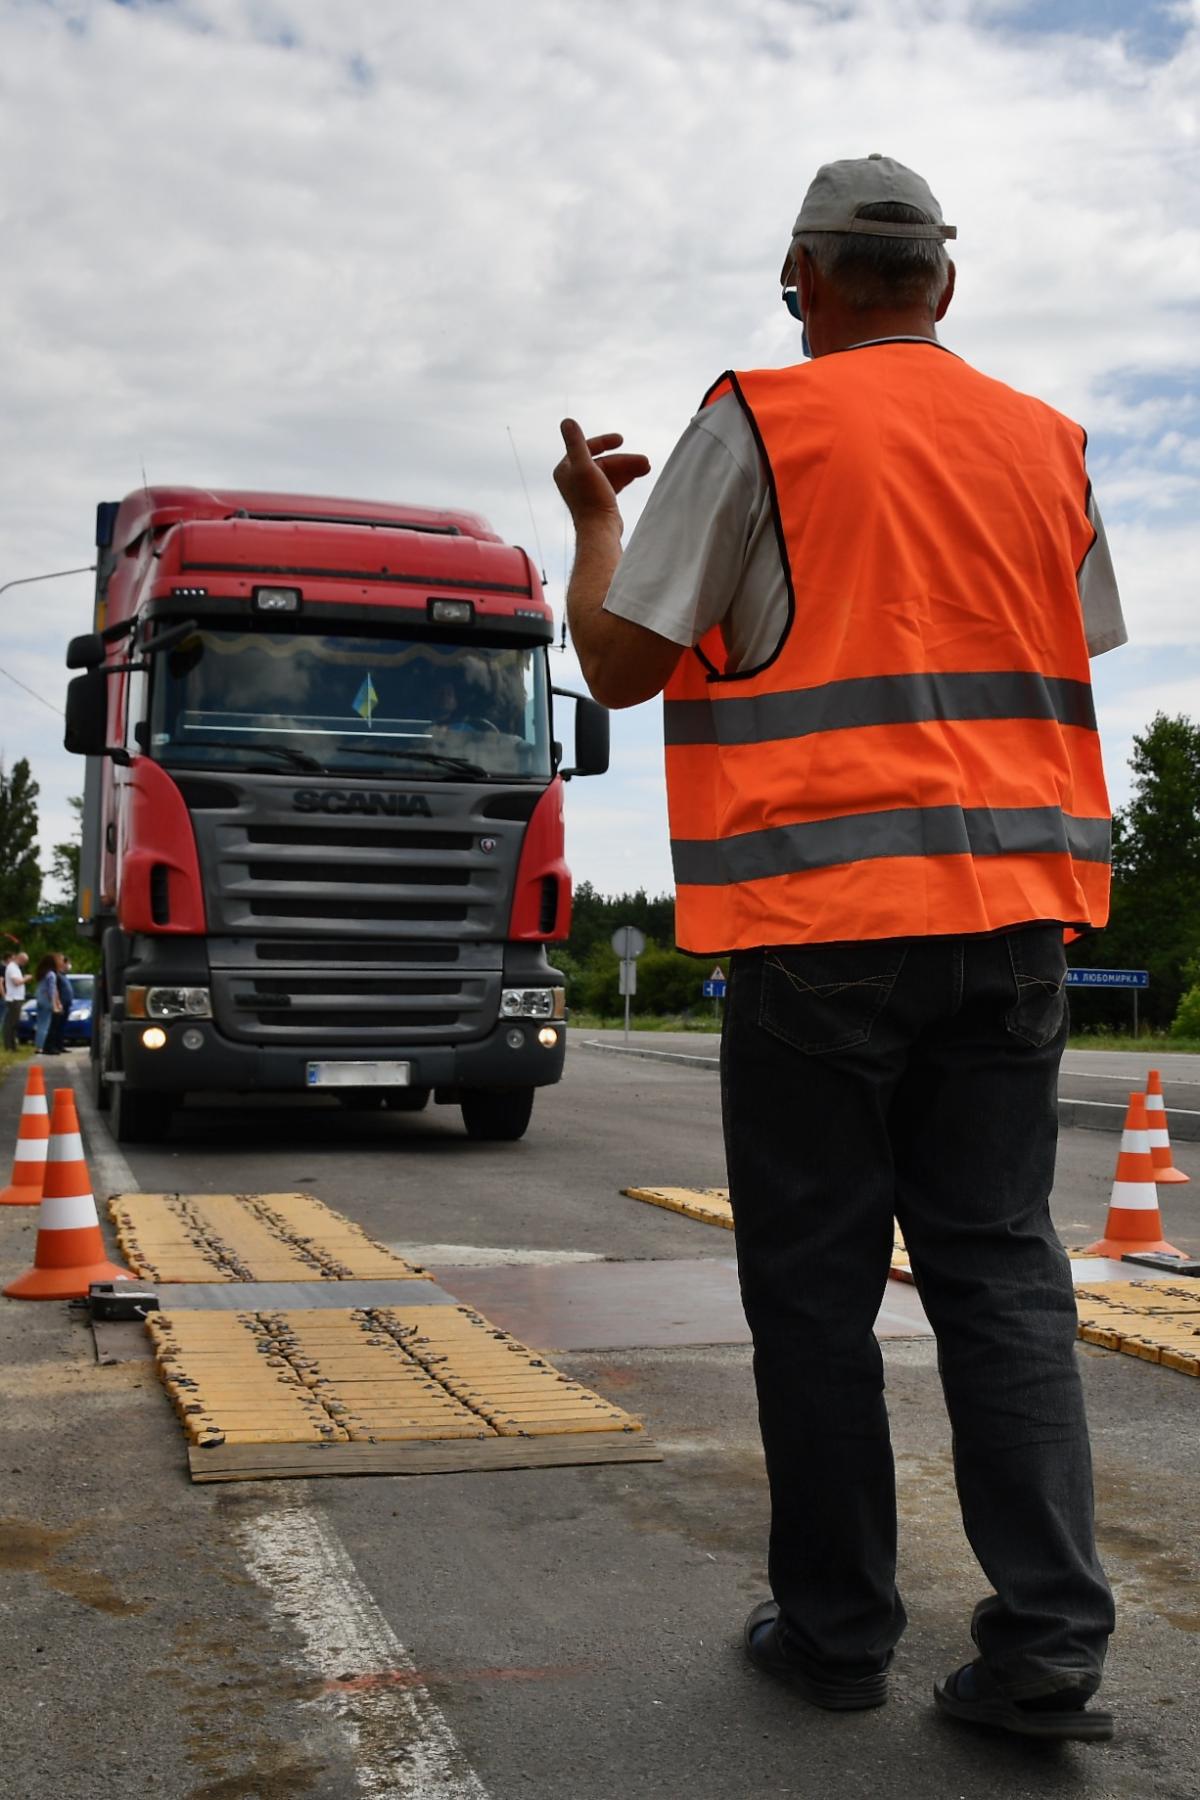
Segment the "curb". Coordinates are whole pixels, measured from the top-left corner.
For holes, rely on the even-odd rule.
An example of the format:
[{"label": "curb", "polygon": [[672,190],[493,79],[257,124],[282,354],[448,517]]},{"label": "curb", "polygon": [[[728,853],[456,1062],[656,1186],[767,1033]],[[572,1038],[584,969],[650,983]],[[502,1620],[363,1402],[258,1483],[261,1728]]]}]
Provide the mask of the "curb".
[{"label": "curb", "polygon": [[719,1061],[717,1057],[692,1055],[680,1052],[670,1052],[608,1044],[593,1040],[582,1040],[581,1047],[607,1053],[671,1063],[708,1070],[719,1074]]},{"label": "curb", "polygon": [[[1124,1106],[1108,1103],[1059,1098],[1059,1125],[1083,1129],[1119,1132],[1124,1128],[1126,1110]],[[1200,1112],[1171,1108],[1168,1113],[1169,1129],[1172,1140],[1200,1142]]]},{"label": "curb", "polygon": [[[1059,1100],[1059,1128],[1072,1128],[1120,1133],[1124,1127],[1126,1107],[1122,1105],[1065,1098]],[[581,1039],[581,1047],[600,1052],[676,1064],[719,1074],[719,1062],[716,1057],[629,1047]],[[1169,1127],[1172,1138],[1182,1141],[1200,1142],[1200,1112],[1169,1108]]]}]

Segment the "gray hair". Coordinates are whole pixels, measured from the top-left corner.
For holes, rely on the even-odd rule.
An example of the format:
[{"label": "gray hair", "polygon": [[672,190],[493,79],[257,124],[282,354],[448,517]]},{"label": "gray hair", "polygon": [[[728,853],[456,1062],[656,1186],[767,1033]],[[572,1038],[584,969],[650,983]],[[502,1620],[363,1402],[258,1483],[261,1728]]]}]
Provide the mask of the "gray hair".
[{"label": "gray hair", "polygon": [[[797,235],[791,250],[805,249],[817,271],[832,285],[845,304],[857,311],[927,304],[932,314],[949,278],[949,258],[943,242],[935,239],[894,238],[880,235],[823,232]],[[885,223],[928,224],[934,221],[917,208],[894,202],[881,202],[860,209],[859,218]]]}]

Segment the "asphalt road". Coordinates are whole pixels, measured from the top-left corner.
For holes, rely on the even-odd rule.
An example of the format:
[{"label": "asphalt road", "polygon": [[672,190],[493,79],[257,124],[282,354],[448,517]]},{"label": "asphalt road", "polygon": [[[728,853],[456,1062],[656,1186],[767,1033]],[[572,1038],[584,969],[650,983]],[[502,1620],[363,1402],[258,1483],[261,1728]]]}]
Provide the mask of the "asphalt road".
[{"label": "asphalt road", "polygon": [[[932,1342],[910,1338],[885,1343],[903,1513],[902,1581],[912,1620],[882,1712],[846,1717],[811,1711],[744,1666],[738,1641],[745,1612],[764,1592],[766,1501],[746,1346],[710,1340],[679,1301],[701,1278],[728,1283],[729,1235],[621,1197],[627,1184],[719,1185],[725,1178],[712,1074],[572,1048],[562,1088],[540,1096],[528,1138],[509,1147],[469,1144],[454,1109],[369,1117],[297,1105],[187,1109],[164,1144],[128,1154],[129,1173],[144,1190],[312,1190],[386,1241],[416,1251],[455,1293],[502,1276],[530,1316],[559,1321],[562,1368],[644,1416],[665,1457],[659,1464],[444,1476],[191,1487],[177,1427],[145,1362],[96,1367],[88,1329],[60,1305],[0,1306],[4,1524],[0,1534],[0,1667],[7,1700],[0,1778],[4,1800],[99,1800],[148,1788],[170,1800],[392,1800],[616,1800],[643,1795],[755,1800],[760,1796],[883,1796],[890,1800],[1193,1800],[1200,1782],[1199,1382],[1100,1350],[1080,1351],[1094,1430],[1101,1542],[1122,1612],[1106,1690],[1119,1722],[1113,1746],[1045,1751],[953,1728],[930,1710],[932,1680],[969,1653],[969,1609],[984,1587],[959,1528]],[[1113,1174],[1114,1138],[1070,1130],[1062,1134],[1054,1215],[1067,1242],[1099,1234]],[[1200,1252],[1200,1144],[1182,1143],[1175,1159],[1194,1181],[1163,1194],[1168,1236]],[[24,1209],[2,1209],[0,1261],[6,1279],[31,1260],[34,1226]],[[583,1270],[603,1294],[579,1331],[554,1298]],[[98,1191],[125,1176],[100,1126],[84,1122]],[[11,1143],[21,1096],[13,1080],[0,1089],[0,1147]]]},{"label": "asphalt road", "polygon": [[[1156,1065],[1162,1079],[1165,1103],[1169,1110],[1195,1115],[1200,1125],[1200,1055],[1156,1052],[1144,1053],[1068,1050],[1064,1055],[1059,1084],[1060,1098],[1104,1103],[1124,1107],[1132,1090],[1145,1088],[1148,1069]],[[628,1049],[651,1061],[658,1057],[684,1055],[711,1061],[715,1074],[719,1045],[718,1032],[633,1032],[629,1033]],[[624,1051],[627,1043],[621,1030],[580,1031],[580,1038]]]}]

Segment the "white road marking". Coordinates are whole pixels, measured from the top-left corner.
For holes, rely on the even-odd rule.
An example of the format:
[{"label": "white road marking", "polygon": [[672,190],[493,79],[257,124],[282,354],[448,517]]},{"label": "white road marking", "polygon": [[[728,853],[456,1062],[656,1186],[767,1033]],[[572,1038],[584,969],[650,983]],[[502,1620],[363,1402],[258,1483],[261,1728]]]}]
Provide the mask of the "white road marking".
[{"label": "white road marking", "polygon": [[[127,1161],[112,1137],[91,1098],[83,1071],[78,1071],[80,1078],[72,1080],[79,1117],[87,1138],[87,1158],[92,1174],[94,1195],[105,1200],[114,1193],[141,1191],[139,1185]],[[74,1078],[77,1072],[73,1067],[66,1072]]]},{"label": "white road marking", "polygon": [[[1074,1079],[1088,1079],[1118,1083],[1127,1086],[1131,1082],[1137,1082],[1136,1074],[1102,1073],[1074,1069],[1063,1065],[1061,1075]],[[1184,1085],[1200,1086],[1200,1080],[1168,1073],[1166,1079],[1168,1087]]]},{"label": "white road marking", "polygon": [[[358,1789],[369,1800],[487,1800],[487,1792],[465,1759],[441,1711],[418,1676],[414,1662],[380,1612],[328,1522],[306,1506],[286,1504],[277,1511],[239,1522],[238,1537],[245,1564],[285,1628],[299,1635],[306,1669],[331,1686],[310,1704],[332,1712],[351,1741]],[[385,1678],[372,1686],[371,1676]]]},{"label": "white road marking", "polygon": [[[330,1525],[315,1512],[288,1500],[240,1525],[236,1536],[247,1568],[284,1626],[300,1636],[305,1665],[316,1677],[337,1685],[311,1704],[329,1709],[350,1742],[358,1789],[366,1800],[488,1800],[487,1792],[463,1755],[442,1713],[417,1674],[414,1662],[383,1616]],[[77,1102],[87,1134],[90,1165],[98,1192],[140,1192],[140,1185],[80,1081],[75,1083]],[[370,1676],[386,1677],[373,1687]]]},{"label": "white road marking", "polygon": [[570,1250],[524,1249],[458,1244],[414,1244],[389,1242],[385,1247],[406,1260],[427,1268],[439,1265],[446,1267],[483,1267],[517,1265],[555,1265],[604,1260],[604,1254]]}]

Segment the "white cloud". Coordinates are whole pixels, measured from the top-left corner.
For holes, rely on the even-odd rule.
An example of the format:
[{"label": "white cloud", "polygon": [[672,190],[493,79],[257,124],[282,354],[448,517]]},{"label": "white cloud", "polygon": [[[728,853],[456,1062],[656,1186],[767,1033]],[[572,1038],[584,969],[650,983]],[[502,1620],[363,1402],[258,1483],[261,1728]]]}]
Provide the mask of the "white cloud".
[{"label": "white cloud", "polygon": [[[128,7],[104,0],[0,0],[0,171],[7,228],[0,403],[10,455],[0,507],[0,579],[88,561],[93,505],[151,479],[349,493],[476,507],[518,542],[532,535],[505,428],[520,448],[558,601],[563,570],[562,516],[549,481],[560,413],[569,408],[594,427],[617,425],[659,464],[704,387],[727,363],[784,362],[798,349],[774,286],[790,223],[814,166],[829,157],[882,148],[923,169],[959,229],[960,289],[945,338],[988,371],[1041,393],[1091,426],[1094,468],[1138,642],[1161,647],[1161,680],[1171,680],[1171,646],[1196,644],[1197,341],[1200,241],[1194,183],[1200,55],[1197,9],[1170,60],[1139,61],[1129,36],[1019,35],[1012,7],[959,0],[747,0],[735,10],[711,0],[521,0],[460,0],[452,7],[385,6],[366,0],[202,0]],[[632,766],[570,790],[571,852],[576,871],[603,887],[667,883],[655,707],[613,722]],[[2,666],[57,703],[63,692],[62,645],[88,622],[87,582],[79,579],[4,595]],[[47,844],[67,830],[65,796],[80,784],[49,711],[0,682],[0,744],[10,760],[27,749],[43,787]]]}]

